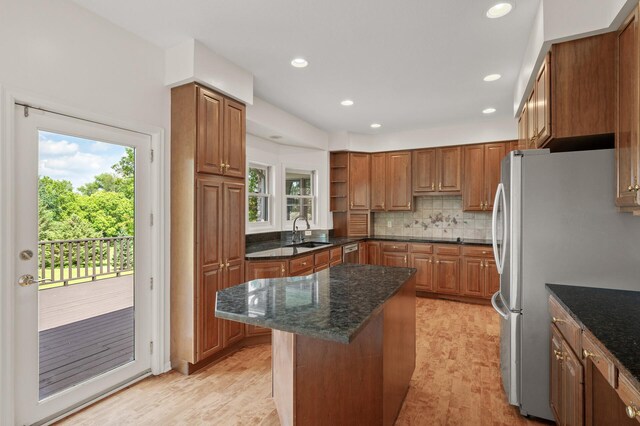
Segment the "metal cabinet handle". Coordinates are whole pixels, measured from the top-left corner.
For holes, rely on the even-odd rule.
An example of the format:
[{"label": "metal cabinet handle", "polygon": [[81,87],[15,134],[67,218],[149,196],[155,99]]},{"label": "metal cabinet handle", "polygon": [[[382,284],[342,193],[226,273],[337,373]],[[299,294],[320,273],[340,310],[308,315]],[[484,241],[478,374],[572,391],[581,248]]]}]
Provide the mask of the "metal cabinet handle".
[{"label": "metal cabinet handle", "polygon": [[557,350],[553,350],[554,353],[557,360],[562,361],[564,359],[564,355],[563,352]]},{"label": "metal cabinet handle", "polygon": [[281,266],[281,272],[283,278],[285,274],[285,267],[283,266]]},{"label": "metal cabinet handle", "polygon": [[591,352],[586,349],[583,350],[583,355],[585,359],[591,358],[594,359],[598,358],[597,355]]},{"label": "metal cabinet handle", "polygon": [[562,323],[566,322],[565,321],[559,318],[553,317],[552,318],[552,323],[557,324]]},{"label": "metal cabinet handle", "polygon": [[434,191],[435,189],[435,183],[432,183],[431,186],[431,190]]},{"label": "metal cabinet handle", "polygon": [[639,409],[634,405],[628,405],[625,410],[628,417],[632,419],[638,417],[640,417],[640,409]]}]

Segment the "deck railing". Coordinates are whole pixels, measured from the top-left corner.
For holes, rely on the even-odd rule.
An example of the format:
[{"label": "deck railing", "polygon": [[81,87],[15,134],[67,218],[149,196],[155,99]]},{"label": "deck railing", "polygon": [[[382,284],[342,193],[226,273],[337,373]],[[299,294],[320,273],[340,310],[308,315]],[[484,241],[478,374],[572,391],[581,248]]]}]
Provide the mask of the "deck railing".
[{"label": "deck railing", "polygon": [[130,236],[99,238],[68,240],[48,241],[39,241],[39,280],[45,280],[39,284],[41,289],[53,287],[60,283],[65,286],[71,284],[97,280],[101,278],[108,278],[132,271],[134,267],[134,237]]}]

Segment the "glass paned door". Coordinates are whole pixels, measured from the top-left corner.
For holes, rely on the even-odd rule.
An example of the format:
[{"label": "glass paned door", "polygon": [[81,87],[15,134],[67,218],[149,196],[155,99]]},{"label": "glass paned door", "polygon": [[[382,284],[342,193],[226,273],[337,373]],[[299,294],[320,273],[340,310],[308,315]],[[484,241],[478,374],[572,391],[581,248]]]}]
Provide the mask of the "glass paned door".
[{"label": "glass paned door", "polygon": [[24,355],[16,359],[16,419],[18,424],[30,424],[52,418],[150,370],[149,290],[150,264],[149,200],[150,136],[50,113],[29,109],[26,117],[22,107],[16,106],[16,163],[21,165],[16,174],[16,248],[16,352]]}]

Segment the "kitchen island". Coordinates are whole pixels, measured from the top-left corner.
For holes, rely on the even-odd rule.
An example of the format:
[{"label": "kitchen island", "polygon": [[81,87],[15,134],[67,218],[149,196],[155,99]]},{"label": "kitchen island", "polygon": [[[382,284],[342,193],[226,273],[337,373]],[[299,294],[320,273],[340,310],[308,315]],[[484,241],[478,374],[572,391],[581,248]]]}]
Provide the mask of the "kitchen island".
[{"label": "kitchen island", "polygon": [[219,291],[216,300],[216,317],[273,329],[272,346],[273,396],[282,425],[324,425],[347,424],[392,425],[400,410],[415,367],[416,342],[415,301],[415,269],[345,264],[306,276],[256,280]]}]

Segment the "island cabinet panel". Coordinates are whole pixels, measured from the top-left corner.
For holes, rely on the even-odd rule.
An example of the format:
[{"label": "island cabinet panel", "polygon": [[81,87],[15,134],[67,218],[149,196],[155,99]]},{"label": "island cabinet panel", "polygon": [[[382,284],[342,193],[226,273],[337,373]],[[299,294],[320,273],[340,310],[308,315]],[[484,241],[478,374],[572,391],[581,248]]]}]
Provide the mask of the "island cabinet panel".
[{"label": "island cabinet panel", "polygon": [[384,211],[386,206],[386,153],[375,153],[371,155],[371,198],[370,205],[372,211]]},{"label": "island cabinet panel", "polygon": [[583,368],[579,358],[574,352],[567,342],[563,340],[562,359],[562,377],[561,381],[562,393],[562,402],[563,424],[568,425],[583,425]]},{"label": "island cabinet panel", "polygon": [[559,421],[562,419],[560,411],[562,407],[562,381],[561,377],[562,373],[562,355],[562,336],[555,326],[551,326],[551,330],[550,337],[551,337],[550,346],[551,350],[550,355],[550,407],[555,418]]},{"label": "island cabinet panel", "polygon": [[617,178],[616,206],[626,209],[635,210],[640,207],[640,140],[639,136],[640,120],[640,96],[638,92],[640,84],[640,54],[639,9],[636,7],[617,32],[617,40],[616,44],[617,56],[616,68],[617,82],[616,129],[615,145]]},{"label": "island cabinet panel", "polygon": [[387,152],[386,175],[386,210],[391,211],[407,211],[412,209],[412,174],[411,151]]},{"label": "island cabinet panel", "polygon": [[369,210],[370,204],[370,167],[371,161],[370,154],[358,153],[349,153],[349,188],[350,210]]},{"label": "island cabinet panel", "polygon": [[413,152],[413,191],[415,195],[421,195],[438,191],[437,190],[436,149],[427,149],[417,150]]}]

